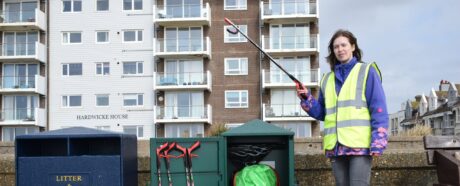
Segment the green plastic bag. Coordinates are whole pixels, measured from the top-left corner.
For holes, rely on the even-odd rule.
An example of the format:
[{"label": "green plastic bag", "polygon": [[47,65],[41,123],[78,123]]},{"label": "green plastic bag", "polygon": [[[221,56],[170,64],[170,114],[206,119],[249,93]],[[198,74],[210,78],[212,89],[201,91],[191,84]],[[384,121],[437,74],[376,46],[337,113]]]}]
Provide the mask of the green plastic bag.
[{"label": "green plastic bag", "polygon": [[241,170],[236,173],[234,179],[234,185],[237,186],[276,186],[277,184],[277,176],[274,169],[267,165],[261,164],[257,164],[255,165],[247,166]]}]

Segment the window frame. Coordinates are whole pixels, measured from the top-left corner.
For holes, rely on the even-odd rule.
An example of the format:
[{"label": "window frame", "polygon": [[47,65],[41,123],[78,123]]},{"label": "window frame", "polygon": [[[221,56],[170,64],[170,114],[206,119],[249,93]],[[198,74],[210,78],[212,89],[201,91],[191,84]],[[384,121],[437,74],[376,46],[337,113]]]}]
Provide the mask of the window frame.
[{"label": "window frame", "polygon": [[[235,76],[244,75],[248,75],[248,58],[246,57],[236,58],[230,57],[232,58],[224,58],[224,75]],[[229,66],[229,61],[231,61],[232,60],[238,60],[238,64],[239,68],[236,74],[229,73],[229,72],[234,72],[236,70],[232,70],[230,71]],[[245,65],[244,63],[245,61]]]},{"label": "window frame", "polygon": [[[61,73],[62,77],[80,76],[84,75],[83,74],[83,64],[81,63],[62,63],[61,66],[62,67],[61,70],[62,70]],[[70,75],[70,65],[73,64],[80,64],[81,68],[81,74],[75,75]],[[67,70],[67,74],[64,74],[64,68],[68,69]]]},{"label": "window frame", "polygon": [[[226,90],[224,95],[225,101],[225,108],[249,108],[249,95],[248,90]],[[238,103],[240,105],[238,106],[230,106],[229,104],[234,102],[228,102],[228,94],[231,93],[238,93],[238,97],[239,101],[234,103]],[[242,101],[243,96],[242,98],[243,93],[246,93],[246,102],[243,102]],[[242,106],[245,104],[243,103],[246,103],[246,106]]]},{"label": "window frame", "polygon": [[[82,44],[82,32],[80,31],[65,31],[61,32],[61,43],[64,45],[71,45]],[[80,42],[71,42],[71,34],[80,34]],[[64,38],[68,39],[67,40],[67,42],[64,42]],[[65,35],[67,34],[67,36],[63,36]]]},{"label": "window frame", "polygon": [[[61,9],[61,13],[81,13],[83,10],[83,0],[61,0],[62,4]],[[70,6],[70,11],[64,11],[64,3],[65,1],[69,1],[71,2],[70,4],[71,8]],[[74,8],[74,2],[76,1],[80,1],[81,5],[80,3],[80,9],[81,7],[80,11],[75,11]]]},{"label": "window frame", "polygon": [[[95,0],[96,4],[95,2],[95,8],[96,12],[108,12],[110,9],[110,0]],[[107,10],[98,10],[98,2],[101,1],[107,1]]]},{"label": "window frame", "polygon": [[[61,108],[82,108],[82,104],[83,102],[81,93],[80,95],[74,94],[70,94],[68,95],[62,95],[61,98]],[[70,103],[70,97],[80,97],[80,105],[78,106],[71,106]],[[66,105],[64,105],[63,98],[66,97]]]},{"label": "window frame", "polygon": [[[98,107],[109,107],[110,105],[110,94],[95,94],[95,106]],[[107,105],[98,105],[98,100],[99,96],[107,96]]]},{"label": "window frame", "polygon": [[[136,137],[139,138],[144,138],[144,126],[142,125],[124,125],[123,127],[123,131],[125,134],[125,128],[135,128],[136,130]],[[142,128],[142,133],[138,133],[140,132],[139,128]],[[140,134],[143,136],[138,135]]]},{"label": "window frame", "polygon": [[[96,30],[95,33],[95,43],[98,44],[106,44],[110,43],[109,35],[109,31],[107,30]],[[98,33],[102,33],[100,32],[105,32],[106,34],[106,41],[101,42],[99,41],[98,40]]]},{"label": "window frame", "polygon": [[143,0],[140,0],[142,4],[141,5],[141,9],[134,9],[135,7],[135,3],[133,3],[137,0],[130,0],[131,2],[131,9],[125,9],[124,2],[126,0],[122,0],[121,6],[122,11],[143,11],[143,9],[144,5]]},{"label": "window frame", "polygon": [[[224,0],[224,10],[247,10],[247,0],[234,0],[236,1],[236,5],[235,8],[232,8],[227,5],[228,0]],[[242,2],[243,1],[245,2]]]},{"label": "window frame", "polygon": [[[122,43],[142,43],[144,39],[143,30],[144,29],[128,29],[126,30],[122,30]],[[132,32],[134,31],[135,33],[135,40],[133,41],[126,41],[125,38],[125,33],[128,32]],[[139,39],[139,32],[141,32],[141,40],[137,40]]]},{"label": "window frame", "polygon": [[[110,62],[96,62],[95,65],[95,75],[98,76],[109,76],[110,74]],[[108,73],[105,72],[105,66],[103,65],[108,64]],[[98,71],[99,67],[101,72],[102,73],[98,74]],[[100,67],[99,66],[100,64]]]},{"label": "window frame", "polygon": [[[144,74],[144,62],[142,61],[123,61],[122,64],[122,72],[123,76],[139,76]],[[125,66],[123,66],[127,63],[135,63],[136,65],[136,73],[134,74],[125,74]],[[139,64],[143,65],[142,66],[142,71],[143,72],[139,73]]]},{"label": "window frame", "polygon": [[[143,107],[144,105],[144,93],[124,93],[122,97],[122,106],[125,107]],[[136,105],[125,105],[126,96],[137,96],[135,97]],[[143,103],[139,104],[140,100],[139,102],[139,96],[142,96],[142,102]]]},{"label": "window frame", "polygon": [[[248,40],[239,32],[236,34],[232,34],[228,32],[227,29],[228,28],[233,28],[233,26],[231,25],[224,25],[224,43],[241,43],[248,42]],[[241,31],[243,31],[245,35],[248,35],[248,26],[246,25],[235,25],[239,27]],[[229,39],[234,39],[237,38],[239,39],[236,41],[232,41]],[[228,37],[231,35],[229,34],[233,35],[237,35],[237,37]],[[244,26],[244,31],[243,29]]]}]

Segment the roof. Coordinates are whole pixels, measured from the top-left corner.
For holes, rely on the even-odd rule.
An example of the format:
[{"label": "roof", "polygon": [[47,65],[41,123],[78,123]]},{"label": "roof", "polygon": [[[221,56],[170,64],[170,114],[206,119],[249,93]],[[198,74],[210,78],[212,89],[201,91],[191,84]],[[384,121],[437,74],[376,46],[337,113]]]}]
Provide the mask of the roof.
[{"label": "roof", "polygon": [[17,139],[36,138],[56,138],[73,136],[84,137],[118,137],[122,135],[123,135],[123,133],[101,130],[89,128],[81,127],[73,127],[69,128],[66,128],[62,129],[43,132],[35,133],[24,135],[19,135],[16,137]]},{"label": "roof", "polygon": [[237,127],[223,133],[222,136],[293,136],[294,132],[285,129],[265,122],[261,120],[257,119],[249,121],[241,126]]},{"label": "roof", "polygon": [[425,113],[422,117],[423,117],[436,114],[444,112],[451,110],[451,108],[450,106],[449,108],[447,103],[442,104],[440,107],[439,107],[436,109]]},{"label": "roof", "polygon": [[455,86],[458,92],[457,91],[457,95],[459,95],[460,97],[460,84],[455,84]]},{"label": "roof", "polygon": [[445,98],[449,97],[448,96],[448,92],[446,91],[435,91],[436,95],[437,95],[438,99]]}]

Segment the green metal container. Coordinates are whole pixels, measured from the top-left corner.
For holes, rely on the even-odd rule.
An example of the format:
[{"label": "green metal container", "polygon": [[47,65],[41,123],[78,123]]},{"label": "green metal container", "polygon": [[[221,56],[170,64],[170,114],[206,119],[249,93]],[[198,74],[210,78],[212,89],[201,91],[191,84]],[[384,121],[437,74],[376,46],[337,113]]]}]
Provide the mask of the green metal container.
[{"label": "green metal container", "polygon": [[[223,138],[219,137],[217,138],[150,138],[151,176],[151,186],[158,186],[157,161],[156,149],[166,142],[175,142],[183,147],[189,147],[196,141],[200,141],[201,143],[200,147],[191,153],[199,156],[197,157],[192,157],[192,167],[194,182],[195,185],[199,186],[203,185],[216,186],[226,186],[226,166],[225,162],[226,146]],[[186,170],[184,164],[184,160],[181,158],[170,158],[170,171],[173,185],[186,185]],[[168,178],[164,158],[161,158],[160,163],[160,176],[162,185],[168,185]],[[183,154],[179,151],[173,149],[169,154],[176,156]]]},{"label": "green metal container", "polygon": [[[294,141],[293,143],[294,132],[273,125],[260,120],[253,120],[239,127],[230,130],[222,134],[224,137],[226,142],[227,148],[232,145],[244,144],[272,144],[274,147],[271,151],[261,162],[262,163],[270,165],[275,168],[275,169],[279,175],[280,181],[280,185],[287,186],[291,186],[295,185],[294,180]],[[226,184],[230,186],[230,181],[233,177],[233,173],[237,171],[234,165],[230,161],[226,153],[226,164],[227,162],[226,171],[228,180]]]}]

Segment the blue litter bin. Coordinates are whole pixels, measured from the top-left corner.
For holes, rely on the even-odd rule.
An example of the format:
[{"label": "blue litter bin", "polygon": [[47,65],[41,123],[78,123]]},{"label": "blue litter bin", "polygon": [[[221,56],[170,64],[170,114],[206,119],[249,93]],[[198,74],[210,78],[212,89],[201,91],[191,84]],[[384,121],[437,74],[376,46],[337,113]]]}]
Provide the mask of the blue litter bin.
[{"label": "blue litter bin", "polygon": [[100,186],[132,186],[137,185],[137,139],[135,135],[130,135],[79,127],[70,128],[27,135],[16,136],[16,185],[21,186],[81,186],[95,185]]}]

